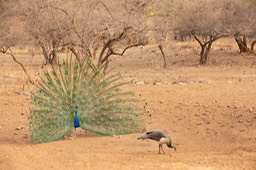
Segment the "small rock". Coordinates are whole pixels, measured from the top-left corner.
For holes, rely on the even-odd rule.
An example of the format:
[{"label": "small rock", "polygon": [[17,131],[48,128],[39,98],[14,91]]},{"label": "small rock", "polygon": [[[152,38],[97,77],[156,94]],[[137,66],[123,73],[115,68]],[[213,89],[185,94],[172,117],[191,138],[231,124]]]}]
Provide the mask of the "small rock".
[{"label": "small rock", "polygon": [[18,126],[20,127],[16,127],[15,130],[20,130],[24,128],[23,126]]},{"label": "small rock", "polygon": [[182,86],[186,85],[186,83],[180,82],[179,85],[184,85]]},{"label": "small rock", "polygon": [[25,115],[24,111],[23,113],[22,111],[21,115]]},{"label": "small rock", "polygon": [[242,132],[246,130],[245,129],[241,129],[238,131]]},{"label": "small rock", "polygon": [[153,82],[153,85],[161,85],[161,83],[159,82]]},{"label": "small rock", "polygon": [[209,116],[207,112],[205,112],[201,115],[208,116]]},{"label": "small rock", "polygon": [[15,91],[16,94],[21,94],[21,92],[19,91]]},{"label": "small rock", "polygon": [[146,83],[142,81],[138,81],[140,82],[135,82],[136,85],[144,85]]}]

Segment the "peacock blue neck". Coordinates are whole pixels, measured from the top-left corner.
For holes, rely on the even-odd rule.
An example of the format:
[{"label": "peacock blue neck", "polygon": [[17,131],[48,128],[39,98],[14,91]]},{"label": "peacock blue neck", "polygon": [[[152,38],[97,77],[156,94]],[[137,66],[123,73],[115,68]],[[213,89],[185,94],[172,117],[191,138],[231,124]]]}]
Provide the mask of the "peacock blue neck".
[{"label": "peacock blue neck", "polygon": [[75,128],[80,127],[80,122],[78,116],[78,107],[76,107],[75,115],[74,126]]}]

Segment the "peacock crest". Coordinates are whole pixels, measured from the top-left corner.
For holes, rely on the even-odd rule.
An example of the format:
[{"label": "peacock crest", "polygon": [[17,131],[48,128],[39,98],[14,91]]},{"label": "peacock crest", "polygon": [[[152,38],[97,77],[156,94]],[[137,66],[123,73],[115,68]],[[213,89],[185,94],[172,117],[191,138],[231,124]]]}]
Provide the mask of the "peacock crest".
[{"label": "peacock crest", "polygon": [[79,125],[82,129],[102,135],[116,135],[139,132],[143,130],[143,124],[140,115],[140,109],[136,106],[138,102],[133,96],[134,96],[132,92],[123,92],[120,87],[126,84],[121,81],[121,77],[119,73],[113,74],[110,72],[105,73],[102,67],[96,67],[91,59],[87,58],[80,62],[75,57],[70,57],[59,61],[59,65],[46,67],[36,82],[36,89],[33,95],[30,110],[29,126],[32,134],[32,143],[40,143],[54,141],[60,139],[70,132],[75,128],[74,123],[79,117]]}]

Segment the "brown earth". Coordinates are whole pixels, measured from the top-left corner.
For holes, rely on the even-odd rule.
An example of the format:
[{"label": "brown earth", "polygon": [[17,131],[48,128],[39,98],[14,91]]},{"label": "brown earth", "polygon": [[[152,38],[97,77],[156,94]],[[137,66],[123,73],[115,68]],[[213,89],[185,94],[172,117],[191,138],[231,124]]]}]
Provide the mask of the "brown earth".
[{"label": "brown earth", "polygon": [[[116,57],[111,63],[115,70],[121,72],[131,84],[125,88],[136,92],[136,97],[141,100],[145,108],[144,118],[147,130],[167,130],[171,136],[174,144],[177,148],[177,153],[164,146],[165,154],[158,154],[158,143],[153,141],[141,141],[136,139],[140,134],[134,134],[111,137],[103,137],[80,130],[76,138],[35,145],[31,143],[28,125],[30,91],[34,87],[30,86],[22,69],[7,55],[0,55],[0,84],[0,106],[1,110],[0,119],[0,169],[6,170],[65,169],[142,169],[213,170],[222,169],[237,170],[252,170],[256,168],[256,56],[252,54],[240,55],[234,42],[227,38],[213,45],[213,49],[208,64],[204,66],[198,66],[198,46],[193,42],[171,42],[164,46],[167,54],[168,69],[162,69],[162,61],[160,53],[155,46],[142,47],[128,51],[124,57]],[[32,57],[22,50],[16,58],[23,63],[33,78],[38,71],[43,60],[36,56]]]}]

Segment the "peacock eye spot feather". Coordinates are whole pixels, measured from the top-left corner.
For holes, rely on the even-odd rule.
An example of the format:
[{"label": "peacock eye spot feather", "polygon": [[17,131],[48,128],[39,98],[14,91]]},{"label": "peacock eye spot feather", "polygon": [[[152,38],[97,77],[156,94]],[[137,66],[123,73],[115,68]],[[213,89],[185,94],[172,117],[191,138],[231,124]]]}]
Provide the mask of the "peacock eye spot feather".
[{"label": "peacock eye spot feather", "polygon": [[133,109],[130,107],[128,107],[128,111],[132,111]]},{"label": "peacock eye spot feather", "polygon": [[116,88],[115,90],[116,92],[120,92],[122,90],[120,88]]},{"label": "peacock eye spot feather", "polygon": [[93,65],[93,61],[91,59],[88,63],[89,66],[92,66]]},{"label": "peacock eye spot feather", "polygon": [[125,129],[125,133],[129,133],[130,131],[127,129]]},{"label": "peacock eye spot feather", "polygon": [[52,73],[55,77],[57,75],[55,71],[53,69]]}]

